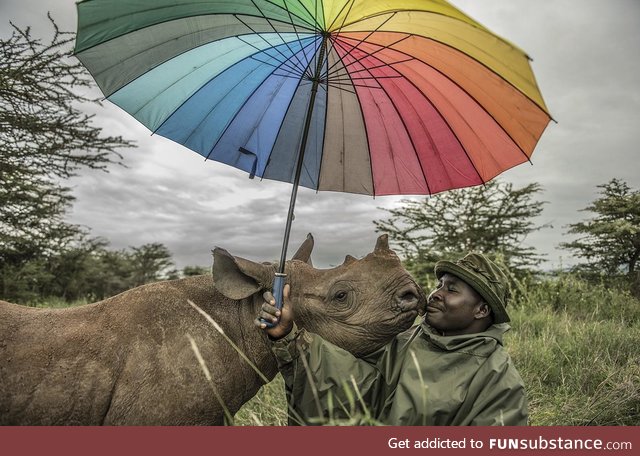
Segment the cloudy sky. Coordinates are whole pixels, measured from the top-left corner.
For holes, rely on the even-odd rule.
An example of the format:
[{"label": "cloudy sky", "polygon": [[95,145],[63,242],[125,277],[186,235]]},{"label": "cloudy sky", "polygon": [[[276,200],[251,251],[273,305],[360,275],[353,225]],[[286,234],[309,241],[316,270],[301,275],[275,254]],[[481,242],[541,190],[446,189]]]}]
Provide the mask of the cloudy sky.
[{"label": "cloudy sky", "polygon": [[[540,0],[453,0],[453,4],[484,25],[521,47],[534,59],[532,65],[547,105],[558,123],[549,125],[534,154],[533,165],[525,164],[504,173],[500,179],[522,185],[537,181],[545,188],[541,198],[548,202],[539,223],[551,223],[554,227],[531,235],[527,242],[548,256],[548,267],[573,263],[569,253],[556,248],[565,239],[566,225],[581,220],[589,214],[578,212],[597,197],[596,186],[617,177],[635,188],[640,188],[639,144],[640,129],[640,0]],[[102,107],[87,108],[96,113],[95,123],[111,135],[120,135],[135,140],[139,148],[124,151],[126,167],[112,167],[109,173],[83,171],[72,183],[77,200],[69,217],[71,221],[90,227],[93,235],[107,237],[115,249],[161,241],[173,252],[177,266],[210,264],[210,249],[217,245],[235,254],[258,260],[273,260],[279,257],[291,185],[250,179],[244,173],[214,162],[206,162],[198,155],[150,132],[109,102]],[[310,231],[316,238],[315,264],[321,268],[340,263],[346,253],[359,256],[370,252],[377,236],[372,221],[387,216],[381,208],[400,205],[400,197],[369,197],[328,192],[318,193],[302,188],[299,194],[290,250],[291,253]],[[0,0],[0,34],[6,38],[11,32],[9,20],[22,27],[31,26],[36,36],[51,37],[46,15],[48,10],[63,30],[74,31],[76,25],[75,0]]]}]

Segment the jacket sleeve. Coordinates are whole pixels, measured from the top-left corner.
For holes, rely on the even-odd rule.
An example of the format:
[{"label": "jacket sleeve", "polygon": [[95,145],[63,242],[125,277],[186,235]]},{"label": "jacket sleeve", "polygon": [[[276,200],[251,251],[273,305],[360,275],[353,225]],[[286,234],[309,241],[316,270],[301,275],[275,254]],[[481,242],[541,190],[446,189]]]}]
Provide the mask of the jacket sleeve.
[{"label": "jacket sleeve", "polygon": [[311,333],[295,327],[290,334],[272,344],[272,350],[276,357],[279,369],[284,379],[289,406],[290,424],[360,424],[371,415],[370,405],[379,376],[374,357],[365,361]]}]

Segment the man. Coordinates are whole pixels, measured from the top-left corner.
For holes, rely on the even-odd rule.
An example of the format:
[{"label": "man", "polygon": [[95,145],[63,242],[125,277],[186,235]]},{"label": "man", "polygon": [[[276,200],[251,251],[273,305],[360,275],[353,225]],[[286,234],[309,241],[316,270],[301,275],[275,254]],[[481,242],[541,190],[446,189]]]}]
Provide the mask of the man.
[{"label": "man", "polygon": [[[508,291],[506,276],[497,265],[481,254],[472,253],[457,262],[439,261],[434,269],[439,285],[428,297],[425,321],[420,325],[400,334],[381,350],[361,359],[294,325],[286,287],[282,312],[275,310],[272,294],[266,293],[262,311],[256,322],[274,342],[272,348],[284,378],[290,407],[290,423],[317,424],[338,419],[352,420],[356,419],[392,425],[526,425],[528,413],[523,382],[502,344],[503,334],[510,329],[506,309]],[[268,330],[261,319],[278,323]]]}]

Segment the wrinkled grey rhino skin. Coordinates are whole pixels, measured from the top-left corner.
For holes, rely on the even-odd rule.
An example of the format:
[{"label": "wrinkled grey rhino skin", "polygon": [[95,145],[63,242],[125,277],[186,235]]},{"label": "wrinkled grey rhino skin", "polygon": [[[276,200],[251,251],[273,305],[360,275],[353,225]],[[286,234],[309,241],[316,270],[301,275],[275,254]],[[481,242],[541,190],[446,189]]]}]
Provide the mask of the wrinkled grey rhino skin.
[{"label": "wrinkled grey rhino skin", "polygon": [[[217,401],[192,348],[189,336],[195,341],[213,380],[215,388],[232,414],[255,395],[264,382],[207,320],[189,304],[190,300],[210,315],[269,380],[275,376],[277,369],[266,335],[252,324],[261,304],[263,291],[271,287],[276,265],[253,262],[233,256],[221,249],[214,249],[213,276],[206,275],[145,285],[96,303],[68,309],[36,309],[0,301],[0,425],[215,425],[223,423],[223,409]],[[386,236],[380,237],[373,253],[360,260],[347,256],[343,265],[327,270],[314,269],[308,261],[314,240],[309,236],[286,268],[292,291],[295,319],[298,324],[359,355],[370,353],[410,326],[424,304],[424,296],[388,246]]]}]

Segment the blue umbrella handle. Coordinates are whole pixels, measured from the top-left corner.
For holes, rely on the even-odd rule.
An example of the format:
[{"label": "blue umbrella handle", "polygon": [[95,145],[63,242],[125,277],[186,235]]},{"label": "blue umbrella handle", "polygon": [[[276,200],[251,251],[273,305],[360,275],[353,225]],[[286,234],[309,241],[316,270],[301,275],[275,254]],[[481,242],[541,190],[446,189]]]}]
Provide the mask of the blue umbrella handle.
[{"label": "blue umbrella handle", "polygon": [[[276,301],[275,305],[276,309],[281,310],[283,306],[283,291],[285,283],[286,274],[276,273],[274,280],[272,293]],[[273,323],[261,318],[260,321],[265,323],[267,328],[272,328],[280,322]]]}]

